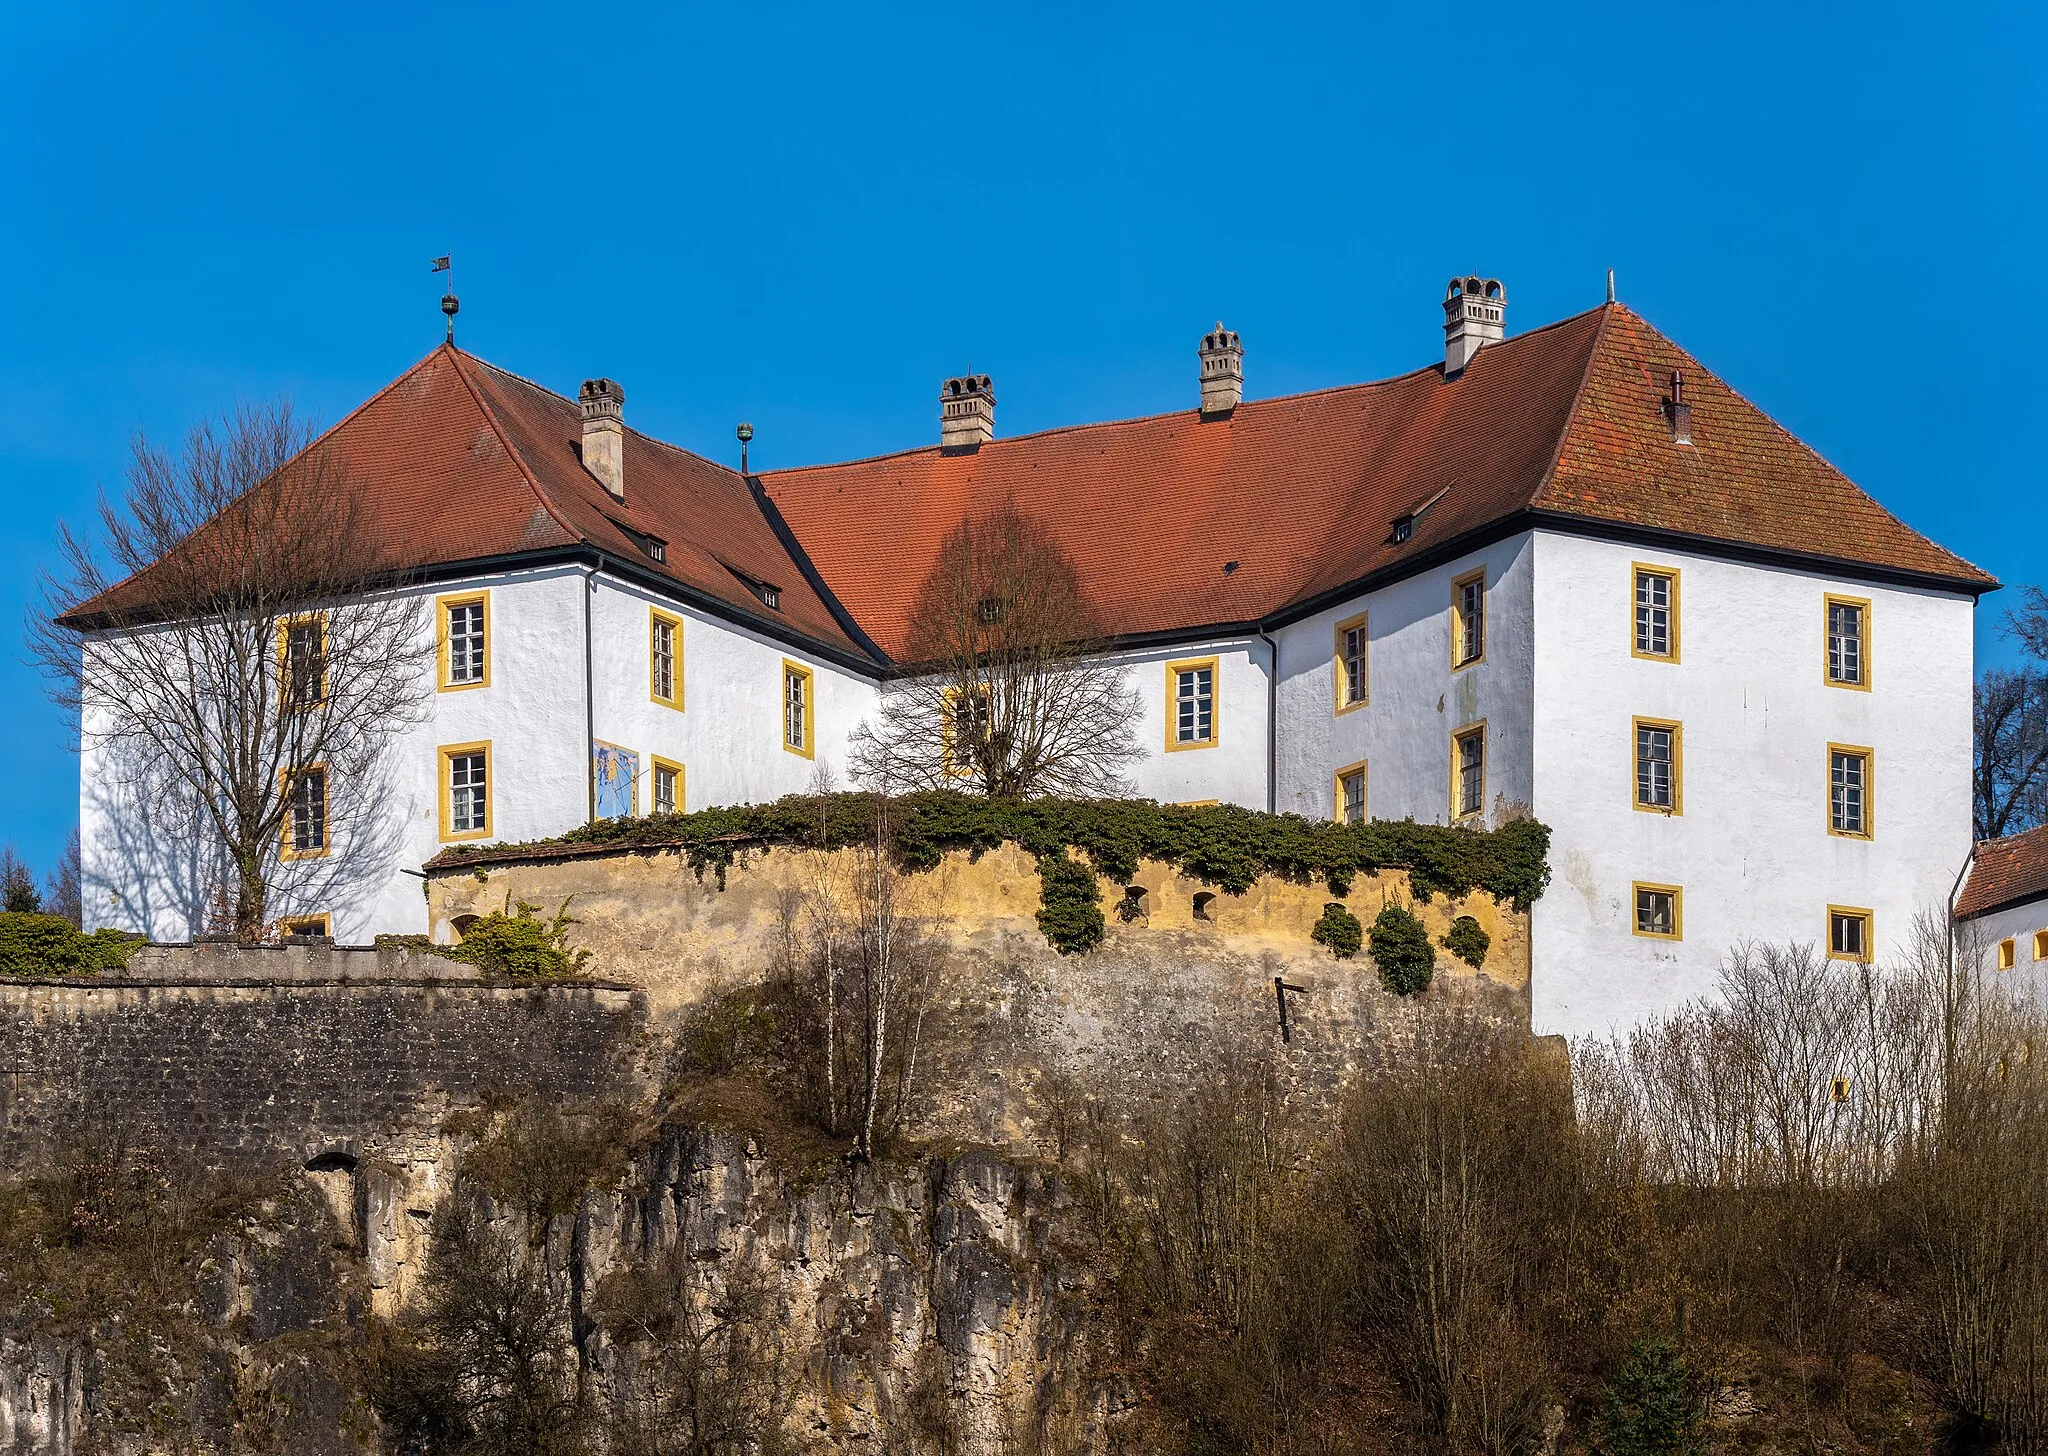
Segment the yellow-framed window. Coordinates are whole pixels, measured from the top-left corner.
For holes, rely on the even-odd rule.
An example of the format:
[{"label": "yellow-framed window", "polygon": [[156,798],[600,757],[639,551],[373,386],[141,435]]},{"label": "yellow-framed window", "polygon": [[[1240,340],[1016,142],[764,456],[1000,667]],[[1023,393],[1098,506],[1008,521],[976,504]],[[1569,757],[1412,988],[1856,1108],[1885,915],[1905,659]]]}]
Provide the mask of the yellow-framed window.
[{"label": "yellow-framed window", "polygon": [[1634,806],[1637,810],[1675,816],[1682,813],[1682,725],[1676,722],[1635,717],[1632,721],[1634,768]]},{"label": "yellow-framed window", "polygon": [[649,692],[652,701],[680,711],[684,708],[683,674],[684,658],[684,625],[682,617],[650,606],[649,623]]},{"label": "yellow-framed window", "polygon": [[1998,971],[2012,970],[2016,962],[2016,938],[2008,937],[1998,942],[1996,949],[1996,963]]},{"label": "yellow-framed window", "polygon": [[1871,601],[1865,598],[1828,594],[1825,598],[1825,632],[1824,681],[1831,686],[1868,691],[1871,685]]},{"label": "yellow-framed window", "polygon": [[328,686],[327,661],[327,620],[324,611],[293,616],[277,626],[277,660],[280,700],[289,710],[306,711],[325,703]]},{"label": "yellow-framed window", "polygon": [[436,598],[437,683],[439,692],[458,691],[487,687],[490,682],[490,593],[486,590],[440,596]]},{"label": "yellow-framed window", "polygon": [[814,757],[815,739],[814,675],[812,669],[785,658],[782,665],[781,694],[781,723],[782,745],[786,751],[808,758]]},{"label": "yellow-framed window", "polygon": [[1874,838],[1874,751],[1868,747],[1831,743],[1827,746],[1828,760],[1828,831],[1831,836],[1865,839]]},{"label": "yellow-framed window", "polygon": [[1333,633],[1333,657],[1335,676],[1335,712],[1342,714],[1367,705],[1369,697],[1368,617],[1362,613],[1334,624]]},{"label": "yellow-framed window", "polygon": [[1363,760],[1337,770],[1334,777],[1334,790],[1335,818],[1340,823],[1349,825],[1366,823],[1368,816],[1368,764]]},{"label": "yellow-framed window", "polygon": [[1468,819],[1485,812],[1486,723],[1482,720],[1452,732],[1450,736],[1450,816],[1453,822]]},{"label": "yellow-framed window", "polygon": [[1451,665],[1454,670],[1483,661],[1485,652],[1486,620],[1486,573],[1483,567],[1457,577],[1451,584],[1450,624],[1451,628]]},{"label": "yellow-framed window", "polygon": [[330,797],[327,765],[322,763],[280,772],[281,791],[286,801],[286,811],[282,826],[281,857],[286,860],[318,859],[326,856],[330,849]]},{"label": "yellow-framed window", "polygon": [[1682,940],[1682,887],[1662,883],[1633,882],[1631,887],[1632,905],[1632,933],[1641,937],[1674,941]]},{"label": "yellow-framed window", "polygon": [[1220,741],[1220,717],[1218,695],[1220,680],[1219,660],[1215,657],[1168,662],[1165,666],[1166,711],[1165,749],[1170,752],[1215,747]]},{"label": "yellow-framed window", "polygon": [[2033,959],[2037,961],[2048,960],[2048,930],[2040,930],[2033,933],[2032,942]]},{"label": "yellow-framed window", "polygon": [[1680,662],[1680,571],[1676,568],[1637,562],[1632,564],[1633,601],[1631,651],[1635,658],[1672,663]]},{"label": "yellow-framed window", "polygon": [[1869,908],[1832,905],[1827,906],[1828,958],[1832,960],[1866,963],[1874,961],[1874,914]]},{"label": "yellow-framed window", "polygon": [[977,686],[966,689],[955,687],[946,689],[942,695],[941,730],[942,772],[949,777],[966,776],[976,771],[971,746],[985,740],[990,730],[989,701],[985,687]]},{"label": "yellow-framed window", "polygon": [[651,759],[650,781],[651,787],[651,812],[658,814],[677,814],[686,812],[686,771],[683,765],[654,755]]},{"label": "yellow-framed window", "polygon": [[309,936],[332,937],[331,916],[325,912],[286,917],[281,924],[282,932],[288,936]]},{"label": "yellow-framed window", "polygon": [[490,740],[442,746],[438,749],[439,773],[440,838],[444,843],[485,838],[492,834],[494,773]]}]

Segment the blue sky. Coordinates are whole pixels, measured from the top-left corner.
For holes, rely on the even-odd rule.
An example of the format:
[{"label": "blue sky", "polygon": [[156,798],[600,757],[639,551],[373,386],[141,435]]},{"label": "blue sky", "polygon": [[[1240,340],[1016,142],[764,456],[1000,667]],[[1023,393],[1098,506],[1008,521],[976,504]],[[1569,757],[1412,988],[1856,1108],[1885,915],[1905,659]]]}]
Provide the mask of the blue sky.
[{"label": "blue sky", "polygon": [[[736,420],[752,420],[759,467],[870,453],[933,439],[937,381],[969,367],[995,375],[1002,433],[1189,405],[1197,335],[1219,317],[1245,337],[1248,392],[1272,394],[1394,374],[1439,356],[1442,280],[1473,269],[1506,279],[1513,330],[1593,306],[1610,265],[1628,301],[1913,524],[2014,584],[2048,578],[2034,551],[2044,523],[2042,291],[2044,22],[2038,6],[1879,4],[1376,6],[605,6],[5,6],[0,13],[0,586],[0,836],[46,867],[76,818],[76,759],[17,642],[58,518],[79,520],[120,473],[134,431],[169,436],[240,399],[286,396],[331,422],[433,345],[442,329],[429,257],[455,255],[465,346],[563,391],[600,372],[623,382],[636,426],[724,459]],[[1994,629],[2006,592],[1980,611],[1979,662],[2008,653]]]}]

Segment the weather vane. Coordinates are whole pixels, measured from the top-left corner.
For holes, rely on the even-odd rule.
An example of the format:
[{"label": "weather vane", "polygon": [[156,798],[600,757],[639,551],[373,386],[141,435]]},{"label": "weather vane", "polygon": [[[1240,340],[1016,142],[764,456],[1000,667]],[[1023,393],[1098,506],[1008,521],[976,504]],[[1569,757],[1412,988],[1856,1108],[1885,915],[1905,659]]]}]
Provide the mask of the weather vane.
[{"label": "weather vane", "polygon": [[447,341],[451,346],[454,341],[454,321],[459,308],[459,303],[453,288],[452,265],[452,255],[445,255],[432,260],[430,271],[434,273],[448,272],[447,291],[441,299],[441,308],[447,320]]}]

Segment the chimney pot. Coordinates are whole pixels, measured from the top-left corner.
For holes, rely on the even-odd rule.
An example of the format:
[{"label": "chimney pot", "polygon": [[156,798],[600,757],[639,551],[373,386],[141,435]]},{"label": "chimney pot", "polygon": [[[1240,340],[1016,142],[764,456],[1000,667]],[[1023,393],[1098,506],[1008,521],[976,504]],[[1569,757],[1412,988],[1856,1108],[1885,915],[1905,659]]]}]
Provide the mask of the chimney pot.
[{"label": "chimney pot", "polygon": [[623,388],[613,381],[601,378],[583,381],[579,396],[582,419],[581,454],[585,467],[616,500],[623,502],[625,498],[623,471]]},{"label": "chimney pot", "polygon": [[1204,419],[1228,418],[1241,401],[1243,392],[1242,346],[1239,334],[1225,329],[1219,320],[1214,331],[1203,336],[1199,350],[1200,413]]},{"label": "chimney pot", "polygon": [[1500,280],[1468,276],[1450,280],[1444,302],[1446,347],[1445,374],[1447,378],[1458,376],[1483,345],[1501,342],[1505,336],[1505,293]]},{"label": "chimney pot", "polygon": [[946,379],[941,390],[941,447],[946,450],[972,451],[991,441],[994,433],[995,399],[990,375],[970,375]]}]

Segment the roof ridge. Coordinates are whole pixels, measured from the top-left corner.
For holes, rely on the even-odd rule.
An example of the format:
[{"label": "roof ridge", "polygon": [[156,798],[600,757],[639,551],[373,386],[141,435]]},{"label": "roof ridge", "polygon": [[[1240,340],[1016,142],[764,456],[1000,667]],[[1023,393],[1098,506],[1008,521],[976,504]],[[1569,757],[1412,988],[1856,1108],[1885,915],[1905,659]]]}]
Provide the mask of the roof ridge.
[{"label": "roof ridge", "polygon": [[[1338,394],[1396,386],[1426,374],[1441,373],[1443,365],[1432,363],[1380,379],[1357,381],[1242,401],[1237,409],[1261,408]],[[1199,406],[1107,420],[1083,421],[1051,426],[1022,434],[992,439],[990,446],[1012,445],[1083,430],[1104,430],[1148,424],[1182,416],[1200,416]],[[936,443],[836,461],[823,461],[755,473],[758,478],[785,476],[938,453],[944,448]],[[1606,308],[1605,304],[1553,321],[1489,346],[1495,350],[1511,347],[1583,319],[1587,314]]]},{"label": "roof ridge", "polygon": [[[1619,303],[1601,306],[1627,315],[1712,380],[1769,427],[1783,441],[1809,456],[1899,529],[1923,541],[1954,562],[1988,580],[1995,581],[1991,574],[1899,517],[1826,455],[1781,423],[1772,414],[1693,353],[1639,313]],[[1592,367],[1607,336],[1607,319],[1603,319],[1601,330],[1588,357],[1588,372],[1584,383],[1590,381]],[[1559,454],[1576,418],[1581,396],[1574,399],[1573,409],[1559,438]],[[1549,484],[1550,472],[1545,472],[1544,485]]]},{"label": "roof ridge", "polygon": [[1546,493],[1562,458],[1565,444],[1577,419],[1592,377],[1594,367],[1606,338],[1613,311],[1627,307],[1617,301],[1596,306],[1601,316],[1587,350],[1584,365],[1570,405],[1552,447],[1550,459],[1534,486],[1525,505],[1531,506]]},{"label": "roof ridge", "polygon": [[532,491],[543,509],[572,540],[591,545],[588,535],[569,522],[511,439],[497,415],[462,366],[464,361],[471,361],[488,368],[493,367],[447,343],[446,347],[457,362],[456,373],[502,447]]}]

